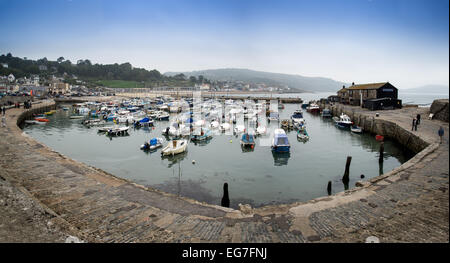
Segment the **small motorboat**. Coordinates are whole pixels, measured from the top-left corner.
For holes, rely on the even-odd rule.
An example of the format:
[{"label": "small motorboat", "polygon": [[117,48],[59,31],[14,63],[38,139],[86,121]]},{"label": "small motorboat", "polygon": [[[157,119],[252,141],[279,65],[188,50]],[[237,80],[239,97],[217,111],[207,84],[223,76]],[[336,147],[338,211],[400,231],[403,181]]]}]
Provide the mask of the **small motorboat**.
[{"label": "small motorboat", "polygon": [[309,140],[309,136],[306,130],[307,129],[301,129],[303,130],[298,130],[297,134],[297,138],[302,141],[307,141]]},{"label": "small motorboat", "polygon": [[267,131],[267,128],[264,126],[258,126],[256,129],[256,135],[265,135]]},{"label": "small motorboat", "polygon": [[350,127],[351,131],[351,132],[361,134],[363,132],[361,127],[357,126],[358,125],[354,125]]},{"label": "small motorboat", "polygon": [[269,111],[269,115],[268,119],[269,123],[271,121],[279,121],[279,114],[280,113],[276,112],[271,111],[270,113]]},{"label": "small motorboat", "polygon": [[305,109],[309,112],[312,113],[316,113],[320,112],[320,108],[316,103],[312,103]]},{"label": "small motorboat", "polygon": [[128,134],[128,131],[129,127],[119,127],[117,128],[113,128],[106,131],[107,135],[112,136],[124,135]]},{"label": "small motorboat", "polygon": [[170,115],[168,113],[162,112],[155,118],[160,121],[166,120],[169,120]]},{"label": "small motorboat", "polygon": [[35,120],[25,120],[24,122],[27,124],[31,125],[38,124],[45,124],[48,122],[42,122]]},{"label": "small motorboat", "polygon": [[200,129],[200,132],[196,131],[192,134],[191,139],[191,141],[197,142],[201,141],[205,141],[212,138],[212,134],[210,130],[206,129]]},{"label": "small motorboat", "polygon": [[353,124],[353,123],[350,118],[350,117],[343,113],[342,113],[339,118],[335,117],[333,118],[337,126],[341,128],[350,128]]},{"label": "small motorboat", "polygon": [[248,133],[244,133],[241,138],[241,139],[240,143],[242,147],[248,147],[253,149],[255,145],[254,135]]},{"label": "small motorboat", "polygon": [[220,126],[220,130],[225,131],[230,129],[231,127],[232,126],[228,123],[222,123]]},{"label": "small motorboat", "polygon": [[271,147],[273,152],[290,152],[290,146],[287,135],[283,129],[275,129]]},{"label": "small motorboat", "polygon": [[162,149],[161,153],[163,156],[174,155],[182,153],[186,151],[188,142],[184,139],[180,139],[182,140],[174,140],[169,142],[167,146]]},{"label": "small motorboat", "polygon": [[245,132],[245,130],[246,130],[244,125],[236,125],[234,129],[234,133],[238,134],[241,133]]},{"label": "small motorboat", "polygon": [[291,120],[295,123],[303,123],[305,122],[303,117],[303,113],[302,110],[296,110],[293,114],[292,116],[291,114]]},{"label": "small motorboat", "polygon": [[210,123],[210,127],[213,129],[215,129],[219,127],[220,125],[221,124],[217,121],[213,121]]},{"label": "small motorboat", "polygon": [[161,138],[153,138],[148,142],[146,142],[142,145],[141,145],[140,149],[145,150],[154,150],[160,147],[162,147],[163,139]]}]

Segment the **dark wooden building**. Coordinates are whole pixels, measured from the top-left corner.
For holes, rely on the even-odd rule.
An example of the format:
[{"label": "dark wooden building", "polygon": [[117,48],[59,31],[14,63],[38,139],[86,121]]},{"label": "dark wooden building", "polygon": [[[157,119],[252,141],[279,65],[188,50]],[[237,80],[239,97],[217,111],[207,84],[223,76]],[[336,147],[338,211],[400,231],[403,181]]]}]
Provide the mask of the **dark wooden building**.
[{"label": "dark wooden building", "polygon": [[342,89],[338,91],[338,95],[341,103],[348,104],[356,106],[360,106],[372,109],[395,108],[401,108],[401,100],[398,100],[398,89],[388,82],[383,82],[379,83],[359,84],[352,83],[352,86]]}]

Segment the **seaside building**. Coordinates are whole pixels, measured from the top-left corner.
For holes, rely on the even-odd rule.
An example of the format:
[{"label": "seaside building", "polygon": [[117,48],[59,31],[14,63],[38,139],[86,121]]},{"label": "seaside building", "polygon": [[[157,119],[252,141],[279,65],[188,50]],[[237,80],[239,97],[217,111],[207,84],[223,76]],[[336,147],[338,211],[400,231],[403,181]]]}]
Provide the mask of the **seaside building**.
[{"label": "seaside building", "polygon": [[398,99],[398,89],[388,82],[381,82],[379,83],[357,84],[353,83],[349,88],[345,88],[345,86],[337,92],[337,94],[341,103],[355,106],[359,106],[373,110],[385,109],[400,108],[402,107],[401,100]]}]

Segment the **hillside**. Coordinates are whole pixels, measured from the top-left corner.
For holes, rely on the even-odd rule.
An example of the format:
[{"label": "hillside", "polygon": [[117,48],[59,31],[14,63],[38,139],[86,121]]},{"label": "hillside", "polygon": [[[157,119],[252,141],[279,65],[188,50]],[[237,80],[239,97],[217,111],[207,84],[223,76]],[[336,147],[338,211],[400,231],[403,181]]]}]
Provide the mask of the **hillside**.
[{"label": "hillside", "polygon": [[182,73],[187,76],[197,76],[202,75],[210,80],[221,81],[241,81],[249,83],[265,83],[266,85],[283,86],[287,86],[290,88],[296,89],[300,91],[321,92],[328,91],[335,91],[339,89],[344,85],[348,86],[348,84],[327,78],[319,77],[306,77],[299,75],[295,75],[276,73],[257,71],[246,69],[227,68],[229,69],[218,69],[184,72],[167,72],[163,75],[172,76]]}]

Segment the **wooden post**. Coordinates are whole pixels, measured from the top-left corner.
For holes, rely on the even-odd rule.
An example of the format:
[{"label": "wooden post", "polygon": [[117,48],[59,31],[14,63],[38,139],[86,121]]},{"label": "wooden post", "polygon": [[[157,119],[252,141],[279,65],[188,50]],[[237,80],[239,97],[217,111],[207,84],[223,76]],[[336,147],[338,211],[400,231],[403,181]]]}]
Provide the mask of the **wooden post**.
[{"label": "wooden post", "polygon": [[345,183],[343,184],[348,184],[349,180],[349,170],[352,158],[353,157],[349,156],[348,155],[345,168],[345,172],[343,177],[342,180]]},{"label": "wooden post", "polygon": [[384,142],[382,142],[380,143],[379,154],[379,162],[383,162],[384,148]]},{"label": "wooden post", "polygon": [[331,195],[332,187],[332,183],[333,182],[329,181],[327,187],[328,196],[329,195]]},{"label": "wooden post", "polygon": [[223,188],[224,194],[223,192],[223,197],[221,201],[221,205],[224,207],[229,207],[230,203],[228,192],[228,184],[226,183],[224,183]]}]

